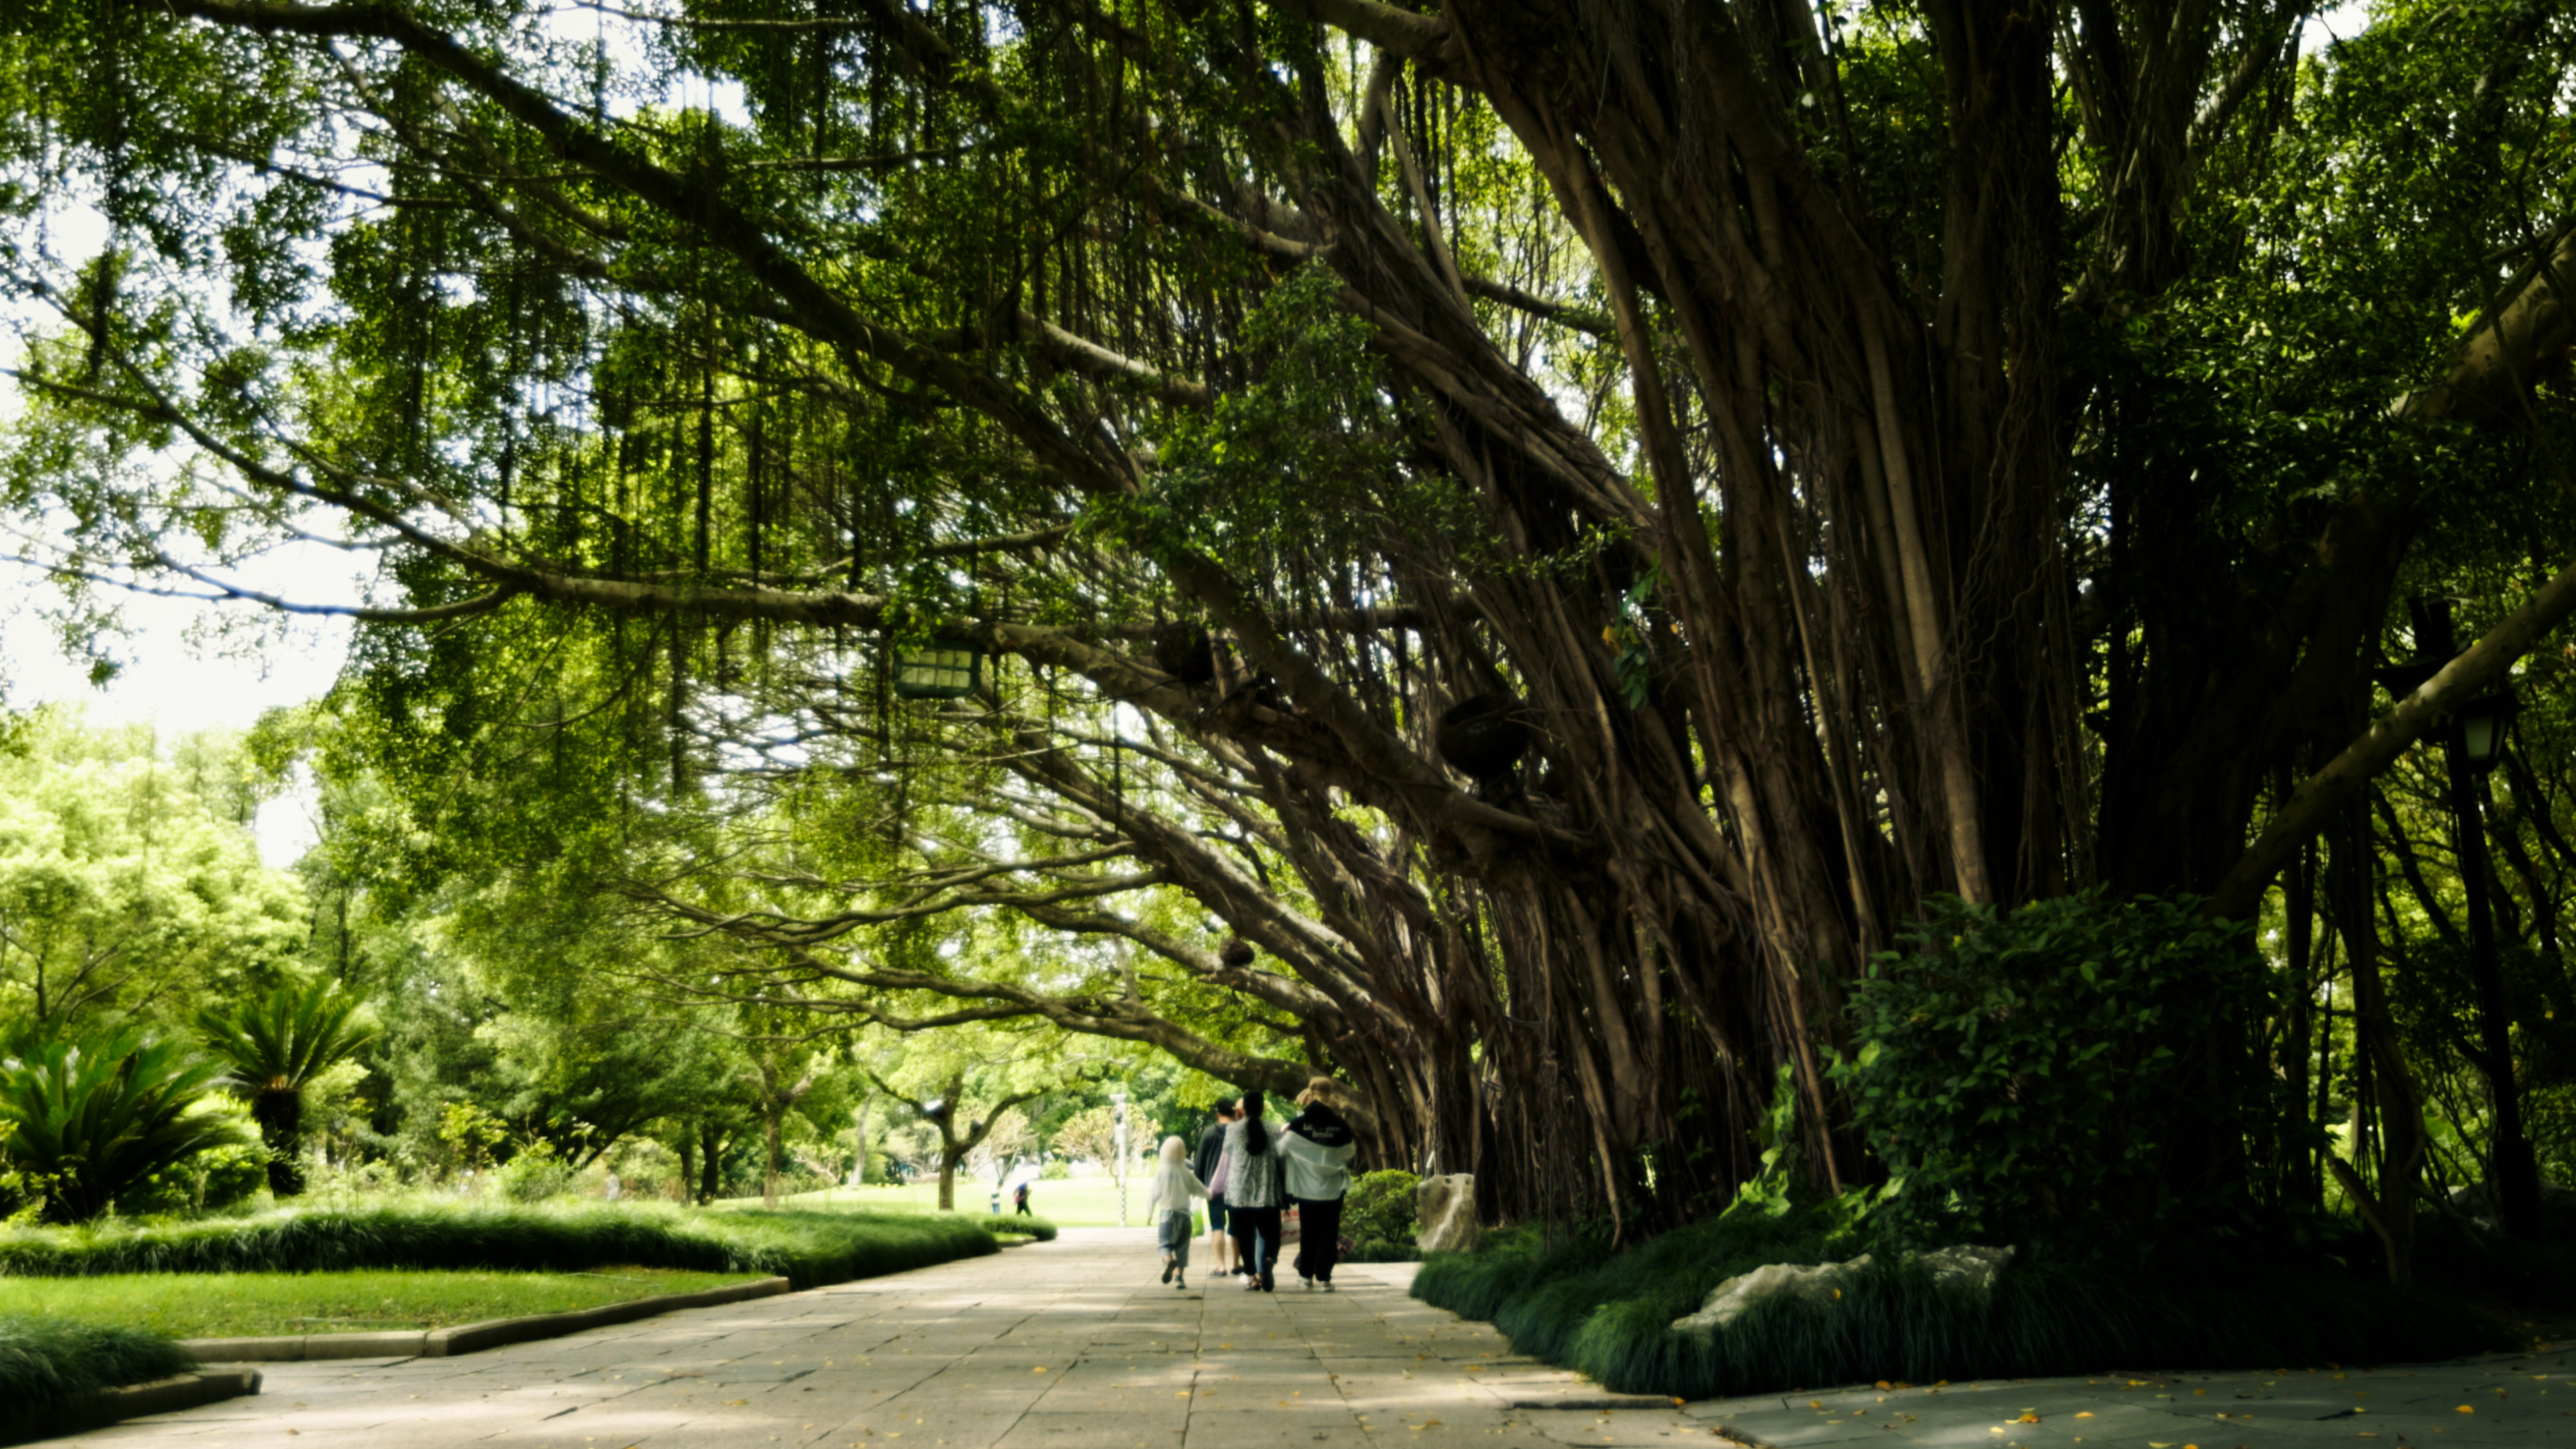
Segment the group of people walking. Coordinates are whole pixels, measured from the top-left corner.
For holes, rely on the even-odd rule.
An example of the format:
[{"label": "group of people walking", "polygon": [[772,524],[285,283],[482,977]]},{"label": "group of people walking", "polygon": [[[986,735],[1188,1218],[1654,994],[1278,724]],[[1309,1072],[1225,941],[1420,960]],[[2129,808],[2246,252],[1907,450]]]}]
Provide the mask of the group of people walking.
[{"label": "group of people walking", "polygon": [[1306,1288],[1332,1291],[1332,1273],[1337,1262],[1342,1201],[1348,1186],[1347,1166],[1357,1148],[1350,1126],[1322,1097],[1334,1084],[1319,1077],[1295,1098],[1299,1113],[1275,1127],[1265,1120],[1265,1098],[1257,1090],[1215,1107],[1216,1121],[1202,1133],[1195,1155],[1177,1134],[1164,1140],[1150,1212],[1156,1221],[1165,1282],[1185,1288],[1192,1235],[1191,1202],[1205,1199],[1217,1276],[1242,1275],[1246,1291],[1274,1291],[1286,1210],[1295,1209],[1300,1226],[1293,1268]]}]

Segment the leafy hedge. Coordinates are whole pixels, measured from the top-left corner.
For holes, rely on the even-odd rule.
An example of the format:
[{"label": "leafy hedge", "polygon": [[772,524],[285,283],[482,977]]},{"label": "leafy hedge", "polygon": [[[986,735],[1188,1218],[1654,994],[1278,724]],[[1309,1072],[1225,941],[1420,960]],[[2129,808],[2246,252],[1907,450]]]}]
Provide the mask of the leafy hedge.
[{"label": "leafy hedge", "polygon": [[2347,1274],[2329,1261],[2272,1259],[2143,1270],[2040,1250],[2017,1259],[1985,1300],[1946,1296],[1922,1272],[1884,1254],[1825,1303],[1783,1296],[1761,1302],[1707,1339],[1673,1333],[1670,1322],[1695,1310],[1722,1279],[1767,1263],[1847,1260],[1862,1248],[1829,1214],[1811,1210],[1782,1216],[1740,1211],[1614,1253],[1597,1233],[1545,1239],[1533,1228],[1494,1234],[1477,1253],[1433,1255],[1413,1283],[1413,1294],[1428,1303],[1495,1324],[1520,1351],[1591,1376],[1613,1390],[1699,1398],[1891,1379],[1915,1381],[2099,1373],[2114,1365],[2176,1368],[2436,1359],[2514,1344],[2510,1335],[2456,1305]]},{"label": "leafy hedge", "polygon": [[32,1317],[0,1316],[0,1404],[18,1412],[42,1411],[100,1389],[150,1381],[190,1371],[194,1361],[170,1339],[136,1330]]},{"label": "leafy hedge", "polygon": [[[784,1275],[800,1289],[912,1269],[999,1251],[993,1230],[984,1219],[966,1215],[749,1210],[706,1214],[647,1204],[488,1207],[415,1202],[353,1209],[288,1210],[241,1218],[135,1226],[17,1230],[0,1234],[0,1275],[69,1276],[140,1272],[287,1272],[379,1268],[571,1271],[616,1264]],[[1011,1230],[1052,1239],[1054,1225],[1022,1217]]]},{"label": "leafy hedge", "polygon": [[2057,1250],[2152,1261],[2182,1242],[2279,1236],[2301,1210],[2266,1190],[2288,1179],[2281,1165],[2314,1147],[2294,1126],[2304,1119],[2259,1044],[2281,988],[2241,925],[2209,919],[2193,896],[2114,898],[2099,890],[2004,910],[1937,896],[1901,937],[1901,950],[1875,956],[1852,996],[1854,1056],[1837,1066],[1861,1133],[1902,1187],[1874,1212],[1878,1240],[1927,1247],[1956,1242],[2051,1243]]},{"label": "leafy hedge", "polygon": [[1410,1244],[1416,1235],[1416,1196],[1419,1180],[1415,1174],[1400,1170],[1379,1170],[1362,1174],[1351,1182],[1344,1204],[1342,1220],[1345,1232],[1356,1240],[1376,1239]]}]

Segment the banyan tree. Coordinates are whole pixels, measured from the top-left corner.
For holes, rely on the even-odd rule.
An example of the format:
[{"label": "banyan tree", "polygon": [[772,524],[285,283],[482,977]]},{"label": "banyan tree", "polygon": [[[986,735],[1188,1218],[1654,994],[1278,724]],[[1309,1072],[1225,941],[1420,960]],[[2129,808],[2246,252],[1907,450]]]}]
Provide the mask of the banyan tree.
[{"label": "banyan tree", "polygon": [[[2397,8],[2328,66],[2302,4],[1445,0],[632,0],[631,5],[25,1],[7,7],[9,281],[28,328],[9,472],[27,555],[100,602],[118,581],[361,618],[349,698],[418,807],[495,859],[544,863],[618,819],[755,822],[630,859],[616,889],[737,956],[720,988],[909,1026],[1021,1017],[1158,1046],[1228,1081],[1291,1091],[1319,1066],[1351,1083],[1384,1159],[1479,1173],[1499,1212],[1667,1217],[1732,1188],[1752,1166],[1747,1134],[1785,1066],[1818,1172],[1865,1176],[1824,1076],[1848,983],[1934,893],[2005,903],[2091,889],[2210,892],[2239,917],[2344,805],[2328,766],[2364,733],[2400,575],[2458,496],[2552,466],[2516,439],[2560,404],[2535,368],[2567,339],[2555,101],[2571,37],[2557,6]],[[1000,977],[921,945],[915,926],[976,910],[1118,944],[1073,978]],[[261,552],[316,537],[370,559],[365,599],[335,605],[262,580]],[[2567,607],[2554,584],[2471,666],[2434,679],[2390,739],[2479,685]],[[1172,1004],[1184,988],[1300,1045],[1263,1051]]]}]

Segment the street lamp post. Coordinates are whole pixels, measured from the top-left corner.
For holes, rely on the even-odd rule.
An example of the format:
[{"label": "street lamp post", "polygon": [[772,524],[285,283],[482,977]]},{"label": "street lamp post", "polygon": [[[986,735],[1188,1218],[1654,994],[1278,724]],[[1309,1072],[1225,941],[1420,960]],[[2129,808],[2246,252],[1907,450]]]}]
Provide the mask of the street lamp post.
[{"label": "street lamp post", "polygon": [[[2449,804],[2455,816],[2461,880],[2469,917],[2472,975],[2479,1002],[2480,1068],[2488,1080],[2496,1114],[2492,1150],[2499,1222],[2509,1236],[2529,1240],[2540,1235],[2539,1171],[2524,1129],[2492,912],[2492,873],[2484,827],[2479,776],[2499,760],[2516,701],[2508,689],[2460,705],[2445,730]],[[2456,655],[2448,599],[2424,598],[2413,601],[2419,662],[2382,674],[2394,692],[2405,677],[2415,677],[2408,693]]]}]

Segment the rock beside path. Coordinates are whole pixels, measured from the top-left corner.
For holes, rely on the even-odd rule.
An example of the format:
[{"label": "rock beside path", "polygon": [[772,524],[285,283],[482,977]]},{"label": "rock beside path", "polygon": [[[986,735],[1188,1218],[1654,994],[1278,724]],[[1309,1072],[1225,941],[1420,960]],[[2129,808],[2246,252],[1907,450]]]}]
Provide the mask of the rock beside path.
[{"label": "rock beside path", "polygon": [[1422,1253],[1474,1250],[1482,1233],[1475,1212],[1474,1175],[1464,1173],[1425,1177],[1419,1181],[1416,1191],[1417,1244]]},{"label": "rock beside path", "polygon": [[[1711,1290],[1699,1311],[1673,1321],[1673,1331],[1704,1337],[1734,1320],[1754,1303],[1784,1293],[1815,1299],[1837,1298],[1845,1283],[1873,1262],[1872,1255],[1864,1254],[1844,1262],[1809,1265],[1771,1264],[1726,1279]],[[1983,1294],[2014,1256],[2015,1249],[1960,1245],[1913,1256],[1909,1261],[1925,1269],[1944,1292]]]}]

